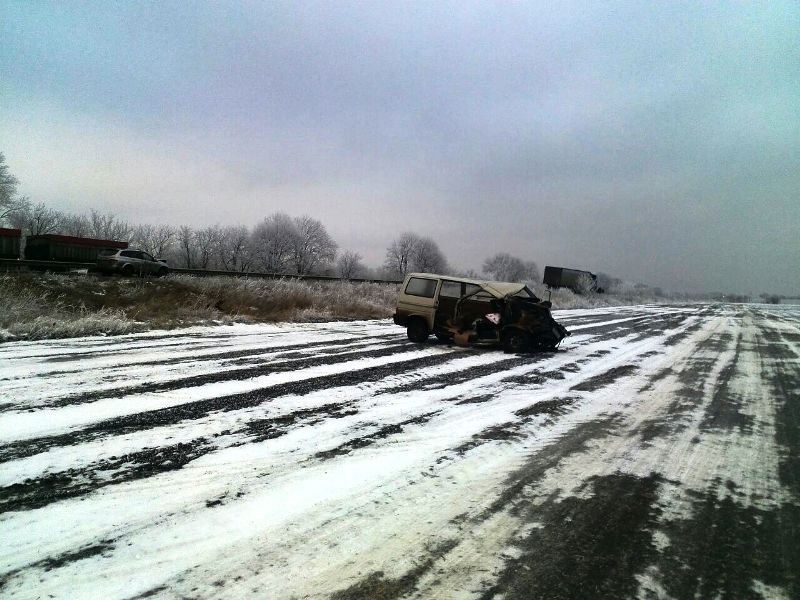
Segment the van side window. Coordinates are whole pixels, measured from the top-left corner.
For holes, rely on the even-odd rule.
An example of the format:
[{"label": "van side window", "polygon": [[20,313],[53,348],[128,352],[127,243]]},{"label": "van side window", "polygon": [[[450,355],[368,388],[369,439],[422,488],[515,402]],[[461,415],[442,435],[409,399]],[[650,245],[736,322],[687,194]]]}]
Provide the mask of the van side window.
[{"label": "van side window", "polygon": [[485,303],[490,303],[494,299],[493,295],[487,292],[482,290],[469,298],[470,301]]},{"label": "van side window", "polygon": [[437,280],[418,278],[410,278],[405,291],[406,294],[428,298],[433,298],[436,290]]},{"label": "van side window", "polygon": [[459,298],[463,295],[461,290],[462,284],[459,282],[444,280],[443,279],[441,288],[439,293],[439,297],[452,298]]},{"label": "van side window", "polygon": [[466,286],[465,295],[467,295],[472,294],[480,289],[480,286],[473,284],[469,284],[469,282]]}]

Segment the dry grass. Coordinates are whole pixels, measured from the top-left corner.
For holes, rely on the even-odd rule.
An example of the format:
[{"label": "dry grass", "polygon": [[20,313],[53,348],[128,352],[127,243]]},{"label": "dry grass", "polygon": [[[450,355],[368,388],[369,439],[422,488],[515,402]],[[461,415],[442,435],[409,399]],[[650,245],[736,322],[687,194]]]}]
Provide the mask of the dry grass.
[{"label": "dry grass", "polygon": [[672,301],[667,298],[654,296],[647,293],[637,293],[633,291],[621,293],[605,293],[601,294],[590,292],[583,294],[577,294],[566,288],[561,288],[550,291],[542,284],[532,284],[527,284],[537,296],[544,299],[550,298],[554,310],[561,309],[585,309],[606,307],[666,303]]},{"label": "dry grass", "polygon": [[47,283],[50,279],[27,275],[5,274],[0,277],[0,341],[8,339],[39,339],[73,337],[87,335],[118,335],[146,328],[128,317],[122,311],[106,307],[90,308],[83,304],[70,302],[69,294],[55,286],[49,289]]},{"label": "dry grass", "polygon": [[[344,319],[388,318],[392,314],[399,288],[396,284],[351,283],[344,281],[320,282],[285,279],[280,280],[174,275],[159,279],[131,279],[73,274],[49,274],[20,272],[0,275],[0,339],[37,339],[95,335],[114,335],[155,328],[171,328],[212,323],[302,321],[320,321]],[[663,302],[666,300],[638,294],[598,294],[578,295],[566,289],[552,291],[553,309],[588,308]],[[529,284],[539,297],[548,298],[548,291],[541,285]]]},{"label": "dry grass", "polygon": [[312,321],[344,319],[383,318],[391,316],[398,289],[398,285],[339,282],[308,282],[291,279],[276,280],[218,277],[200,278],[175,274],[161,279],[98,278],[93,276],[72,274],[9,273],[0,276],[0,339],[37,339],[99,334],[111,335],[152,328],[169,328],[223,322]]}]

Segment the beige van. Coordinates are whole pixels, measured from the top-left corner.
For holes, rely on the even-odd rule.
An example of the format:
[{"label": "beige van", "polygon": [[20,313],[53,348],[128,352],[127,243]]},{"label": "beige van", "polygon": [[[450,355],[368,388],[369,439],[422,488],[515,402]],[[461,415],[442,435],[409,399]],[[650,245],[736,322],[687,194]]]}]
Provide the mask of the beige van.
[{"label": "beige van", "polygon": [[418,343],[424,343],[432,332],[440,340],[452,341],[464,345],[481,345],[502,344],[507,351],[520,352],[538,348],[555,348],[569,333],[551,317],[549,301],[542,301],[522,283],[486,281],[426,273],[411,273],[406,276],[401,288],[393,318],[396,324],[406,327],[409,340]]}]

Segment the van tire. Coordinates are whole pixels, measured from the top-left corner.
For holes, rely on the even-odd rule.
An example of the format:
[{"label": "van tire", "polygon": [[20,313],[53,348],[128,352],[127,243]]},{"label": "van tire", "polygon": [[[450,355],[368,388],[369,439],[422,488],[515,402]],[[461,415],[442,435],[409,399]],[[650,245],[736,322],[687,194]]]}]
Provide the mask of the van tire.
[{"label": "van tire", "polygon": [[429,331],[427,325],[423,319],[416,317],[418,318],[413,318],[408,321],[407,330],[407,335],[409,340],[415,343],[424,343],[429,338]]},{"label": "van tire", "polygon": [[134,275],[134,267],[129,264],[124,266],[121,272],[123,276],[130,277]]},{"label": "van tire", "polygon": [[503,334],[502,339],[503,350],[508,353],[519,353],[528,352],[531,348],[531,338],[528,333],[516,328],[507,329]]}]

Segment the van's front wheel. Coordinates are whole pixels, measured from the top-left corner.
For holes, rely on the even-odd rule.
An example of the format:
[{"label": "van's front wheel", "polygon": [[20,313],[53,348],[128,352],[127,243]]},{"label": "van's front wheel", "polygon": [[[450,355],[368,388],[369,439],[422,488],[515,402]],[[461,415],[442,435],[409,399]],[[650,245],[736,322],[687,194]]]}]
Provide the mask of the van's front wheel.
[{"label": "van's front wheel", "polygon": [[429,338],[429,332],[426,322],[419,318],[414,318],[409,321],[407,327],[407,335],[409,340],[415,343],[423,343]]},{"label": "van's front wheel", "polygon": [[502,343],[504,351],[508,353],[519,353],[528,352],[531,348],[531,339],[529,334],[523,331],[514,328],[504,331],[502,338]]}]

